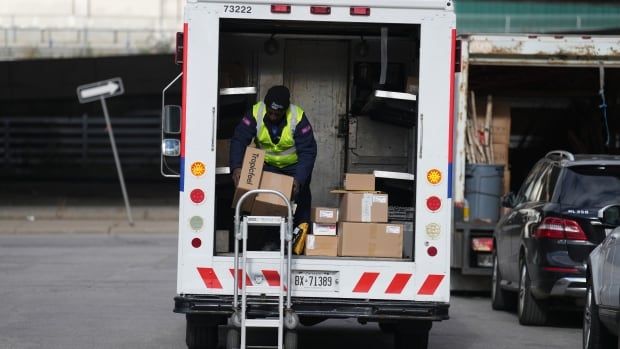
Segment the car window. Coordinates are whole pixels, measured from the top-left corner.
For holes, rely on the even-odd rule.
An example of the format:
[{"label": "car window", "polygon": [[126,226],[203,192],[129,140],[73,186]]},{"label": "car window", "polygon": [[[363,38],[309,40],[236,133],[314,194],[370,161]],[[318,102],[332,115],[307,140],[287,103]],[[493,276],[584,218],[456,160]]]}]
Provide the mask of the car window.
[{"label": "car window", "polygon": [[529,201],[529,195],[533,187],[533,183],[537,177],[540,171],[544,164],[543,162],[540,162],[535,165],[526,178],[521,187],[518,193],[517,198],[517,205],[525,201]]},{"label": "car window", "polygon": [[541,194],[547,178],[547,174],[549,171],[549,166],[545,165],[542,165],[536,175],[532,182],[530,190],[527,192],[526,196],[529,202],[537,202],[541,200]]},{"label": "car window", "polygon": [[616,165],[584,165],[582,166],[572,166],[566,168],[559,189],[558,202],[563,205],[574,207],[595,208],[599,208],[611,204],[620,203],[620,166]]},{"label": "car window", "polygon": [[541,200],[544,201],[551,202],[555,189],[560,171],[560,167],[555,165],[551,165],[546,178],[542,194]]}]

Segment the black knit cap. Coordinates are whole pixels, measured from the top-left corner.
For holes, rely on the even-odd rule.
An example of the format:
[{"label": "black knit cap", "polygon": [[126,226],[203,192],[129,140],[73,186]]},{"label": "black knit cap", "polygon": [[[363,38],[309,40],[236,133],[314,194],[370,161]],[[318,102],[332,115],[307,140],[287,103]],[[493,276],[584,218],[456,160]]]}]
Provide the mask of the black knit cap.
[{"label": "black knit cap", "polygon": [[276,110],[285,110],[289,107],[290,103],[290,93],[288,88],[279,84],[278,86],[274,86],[269,89],[264,99],[264,102],[267,107]]}]

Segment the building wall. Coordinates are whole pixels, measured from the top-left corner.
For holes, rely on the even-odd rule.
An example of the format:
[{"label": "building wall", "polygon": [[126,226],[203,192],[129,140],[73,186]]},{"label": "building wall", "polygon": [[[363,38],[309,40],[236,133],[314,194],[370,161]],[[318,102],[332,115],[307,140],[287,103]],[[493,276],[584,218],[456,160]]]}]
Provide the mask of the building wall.
[{"label": "building wall", "polygon": [[58,57],[84,57],[127,54],[162,53],[172,52],[175,32],[182,29],[182,12],[184,0],[22,0],[0,0],[0,60]]},{"label": "building wall", "polygon": [[455,0],[455,6],[457,17],[457,28],[460,34],[471,33],[560,33],[573,32],[577,33],[618,32],[620,28],[620,4],[615,1],[527,1],[469,0]]}]

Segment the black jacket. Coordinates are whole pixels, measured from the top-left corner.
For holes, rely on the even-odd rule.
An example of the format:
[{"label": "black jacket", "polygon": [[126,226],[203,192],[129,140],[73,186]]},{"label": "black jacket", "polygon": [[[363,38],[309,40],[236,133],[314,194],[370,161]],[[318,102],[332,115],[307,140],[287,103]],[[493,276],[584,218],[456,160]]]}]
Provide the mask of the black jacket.
[{"label": "black jacket", "polygon": [[[309,121],[305,112],[296,127],[294,135],[295,145],[298,157],[298,161],[296,165],[295,178],[300,185],[304,185],[312,172],[317,153],[317,145],[310,122]],[[241,167],[242,162],[246,147],[251,143],[252,139],[256,137],[256,122],[250,110],[242,119],[235,129],[232,139],[231,138],[229,163],[231,172]],[[263,118],[264,126],[268,128],[269,133],[274,144],[278,144],[283,129],[286,125],[286,118],[284,118],[280,124],[272,124],[268,118]]]}]

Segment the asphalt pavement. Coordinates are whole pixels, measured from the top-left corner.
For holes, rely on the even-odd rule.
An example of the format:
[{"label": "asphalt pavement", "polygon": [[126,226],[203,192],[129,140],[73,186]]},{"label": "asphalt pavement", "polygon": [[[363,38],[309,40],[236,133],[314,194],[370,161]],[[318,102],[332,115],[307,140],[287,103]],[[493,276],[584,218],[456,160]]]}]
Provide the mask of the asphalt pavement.
[{"label": "asphalt pavement", "polygon": [[143,205],[131,207],[131,211],[134,224],[130,224],[125,207],[116,205],[76,205],[68,206],[62,205],[24,206],[6,206],[0,207],[0,234],[60,234],[64,233],[73,234],[80,233],[103,234],[126,234],[137,233],[176,234],[178,227],[178,206],[166,205]]}]

